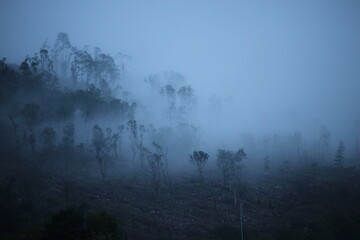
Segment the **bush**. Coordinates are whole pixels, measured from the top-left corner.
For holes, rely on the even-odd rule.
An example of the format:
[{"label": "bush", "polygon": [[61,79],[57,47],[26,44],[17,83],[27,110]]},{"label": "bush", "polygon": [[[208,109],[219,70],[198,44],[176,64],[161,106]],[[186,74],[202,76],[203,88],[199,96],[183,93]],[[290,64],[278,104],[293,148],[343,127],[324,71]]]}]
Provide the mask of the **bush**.
[{"label": "bush", "polygon": [[[116,219],[109,215],[105,212],[99,212],[101,213],[97,213],[89,215],[86,222],[87,224],[87,231],[89,238],[89,239],[94,240],[106,239],[107,240],[114,240],[119,239],[118,236],[117,226]],[[121,234],[122,236],[122,232],[121,230]]]},{"label": "bush", "polygon": [[69,209],[67,210],[62,210],[58,213],[53,216],[50,222],[45,227],[44,234],[42,239],[45,240],[82,240],[86,239],[86,231],[84,222],[84,218],[83,214],[79,211],[75,209]]},{"label": "bush", "polygon": [[81,211],[71,208],[72,209],[62,210],[58,214],[54,214],[51,220],[45,227],[42,240],[111,240],[115,240],[120,239],[118,236],[118,232],[122,233],[123,231],[118,231],[116,219],[109,215],[105,212],[96,213],[85,216]]}]

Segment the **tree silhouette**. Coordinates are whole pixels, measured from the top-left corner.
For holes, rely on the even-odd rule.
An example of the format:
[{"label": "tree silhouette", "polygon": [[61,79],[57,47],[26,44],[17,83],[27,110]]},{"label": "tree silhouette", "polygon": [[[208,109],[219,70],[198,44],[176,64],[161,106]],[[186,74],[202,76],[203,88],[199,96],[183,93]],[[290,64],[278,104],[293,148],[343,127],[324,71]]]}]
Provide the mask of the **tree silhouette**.
[{"label": "tree silhouette", "polygon": [[341,168],[343,167],[344,157],[344,153],[345,149],[344,142],[342,141],[340,141],[336,152],[334,162],[335,160],[335,166]]},{"label": "tree silhouette", "polygon": [[194,151],[193,153],[189,155],[189,161],[196,167],[198,172],[199,172],[199,177],[202,178],[202,172],[205,165],[209,157],[209,156],[206,152],[200,151]]},{"label": "tree silhouette", "polygon": [[96,124],[93,128],[93,134],[92,145],[95,151],[96,158],[99,164],[101,173],[103,179],[105,179],[106,171],[106,163],[108,147],[106,143],[106,140],[103,133],[102,128],[97,125]]}]

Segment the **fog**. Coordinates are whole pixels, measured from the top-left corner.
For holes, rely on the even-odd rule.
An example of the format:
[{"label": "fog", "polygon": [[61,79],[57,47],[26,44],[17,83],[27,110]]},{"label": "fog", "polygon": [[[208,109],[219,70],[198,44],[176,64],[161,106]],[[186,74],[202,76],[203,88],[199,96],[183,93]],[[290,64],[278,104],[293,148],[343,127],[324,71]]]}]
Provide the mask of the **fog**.
[{"label": "fog", "polygon": [[[288,208],[294,208],[294,215],[302,217],[302,211],[310,213],[308,219],[327,217],[320,210],[331,208],[346,200],[350,208],[341,209],[350,216],[358,203],[359,181],[360,145],[360,2],[356,0],[315,0],[311,1],[267,0],[238,1],[232,0],[158,0],[110,1],[1,0],[0,5],[0,175],[0,217],[3,205],[10,210],[3,216],[25,212],[19,201],[34,203],[28,216],[39,216],[39,226],[59,210],[88,203],[89,212],[104,209],[124,222],[124,234],[118,238],[107,238],[103,230],[87,229],[89,235],[73,239],[129,239],[146,239],[157,239],[170,236],[174,239],[188,239],[190,229],[204,232],[219,224],[239,225],[244,222],[246,239],[269,239],[278,239],[273,224],[292,225],[293,220]],[[30,217],[24,215],[24,221],[3,231],[5,238],[18,239],[18,233],[30,226]],[[294,235],[309,239],[308,231],[318,232],[305,220]],[[54,237],[49,224],[41,227],[41,239],[71,239]],[[243,205],[257,209],[243,219]],[[247,238],[251,228],[259,231],[259,238]],[[336,196],[328,206],[316,201]],[[167,225],[164,235],[153,230]],[[359,226],[360,215],[351,219]]]},{"label": "fog", "polygon": [[1,53],[12,62],[19,62],[28,54],[36,53],[46,39],[53,40],[58,32],[66,32],[75,46],[98,46],[105,52],[113,54],[122,52],[132,56],[130,74],[136,78],[143,78],[146,74],[172,70],[182,73],[195,88],[197,94],[204,100],[213,94],[223,99],[232,99],[236,104],[237,119],[231,124],[247,131],[258,129],[266,132],[299,130],[312,124],[313,119],[317,119],[331,128],[348,133],[350,130],[340,126],[350,126],[359,116],[359,105],[360,47],[359,12],[360,4],[356,1],[289,1],[275,1],[270,4],[264,1],[111,1],[104,2],[91,1],[1,1]]},{"label": "fog", "polygon": [[[126,68],[126,77],[123,84],[133,88],[133,98],[140,101],[149,97],[149,91],[142,82],[150,74],[161,74],[167,71],[173,71],[182,74],[189,85],[193,86],[197,100],[197,107],[191,116],[191,122],[219,140],[227,135],[238,136],[241,132],[259,135],[284,134],[300,131],[306,136],[313,137],[315,125],[325,125],[332,133],[331,141],[336,144],[341,138],[352,142],[355,121],[360,118],[360,57],[360,31],[358,27],[360,4],[356,1],[275,1],[271,3],[262,1],[74,1],[1,1],[1,26],[0,53],[11,63],[20,63],[27,54],[32,55],[37,52],[45,42],[52,44],[58,32],[68,33],[72,46],[100,47],[103,52],[119,57]],[[156,105],[142,103],[153,112],[160,108]],[[157,113],[153,122],[162,122]],[[218,105],[216,109],[209,104],[215,100]],[[228,142],[225,138],[219,142]]]}]

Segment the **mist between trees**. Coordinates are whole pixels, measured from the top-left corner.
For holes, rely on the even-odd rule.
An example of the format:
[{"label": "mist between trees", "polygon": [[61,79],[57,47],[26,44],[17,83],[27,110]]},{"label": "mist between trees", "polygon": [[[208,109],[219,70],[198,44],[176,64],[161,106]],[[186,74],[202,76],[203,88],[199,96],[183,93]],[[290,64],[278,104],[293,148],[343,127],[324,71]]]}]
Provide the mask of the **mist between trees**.
[{"label": "mist between trees", "polygon": [[[30,149],[32,153],[58,151],[61,146],[67,149],[82,146],[88,155],[90,149],[101,166],[115,157],[117,162],[138,162],[144,166],[154,142],[161,147],[170,164],[179,167],[189,166],[188,155],[195,150],[204,150],[210,155],[209,162],[215,163],[218,149],[243,148],[249,157],[249,163],[260,168],[264,158],[271,159],[272,164],[279,165],[291,159],[293,164],[303,162],[333,165],[338,142],[343,139],[333,139],[330,129],[316,121],[314,128],[310,134],[294,129],[293,133],[264,135],[245,132],[235,129],[226,129],[221,121],[216,115],[226,115],[220,100],[214,95],[209,102],[210,111],[206,112],[198,105],[199,99],[196,95],[196,91],[186,80],[182,74],[171,71],[160,74],[151,74],[139,82],[127,77],[126,63],[132,57],[121,55],[114,57],[104,53],[97,47],[78,48],[72,45],[66,33],[59,33],[54,44],[50,45],[46,42],[34,56],[28,56],[18,65],[6,63],[6,57],[1,61],[2,83],[1,93],[2,113],[2,121],[14,132],[10,136],[17,149],[26,151]],[[345,143],[347,160],[349,164],[359,160],[359,123],[354,120],[354,136]],[[212,117],[220,122],[208,124]]]},{"label": "mist between trees", "polygon": [[311,133],[295,129],[287,134],[268,134],[244,132],[232,127],[226,128],[227,120],[221,123],[221,119],[239,117],[231,121],[241,121],[246,115],[232,113],[227,115],[227,109],[237,111],[235,106],[224,106],[217,96],[211,97],[206,105],[182,74],[173,71],[151,74],[140,80],[134,80],[127,70],[127,63],[131,57],[122,55],[114,57],[102,52],[99,48],[80,48],[72,45],[67,34],[59,33],[54,44],[44,44],[34,56],[28,56],[19,64],[9,64],[4,57],[0,62],[1,144],[2,162],[10,161],[19,165],[36,166],[42,171],[54,173],[62,177],[66,186],[69,179],[91,176],[100,181],[127,178],[139,178],[145,180],[157,195],[162,195],[164,190],[173,188],[174,177],[184,174],[204,184],[208,181],[216,182],[232,192],[235,206],[242,199],[246,191],[247,178],[266,175],[270,172],[282,172],[288,178],[294,170],[306,167],[315,169],[319,167],[331,167],[337,169],[343,169],[360,163],[359,140],[360,124],[354,120],[354,135],[346,141],[334,138],[330,129],[317,121]]}]

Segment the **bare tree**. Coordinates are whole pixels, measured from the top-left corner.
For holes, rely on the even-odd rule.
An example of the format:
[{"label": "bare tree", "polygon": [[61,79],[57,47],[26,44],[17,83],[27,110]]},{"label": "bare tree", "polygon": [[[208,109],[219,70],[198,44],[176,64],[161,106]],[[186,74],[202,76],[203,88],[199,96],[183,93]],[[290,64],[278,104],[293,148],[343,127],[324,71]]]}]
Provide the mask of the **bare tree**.
[{"label": "bare tree", "polygon": [[122,140],[123,136],[123,132],[125,128],[125,126],[123,125],[119,125],[117,129],[118,129],[118,133],[117,133],[119,137],[118,142],[118,154],[121,159]]},{"label": "bare tree", "polygon": [[52,49],[52,60],[54,64],[56,73],[63,78],[67,78],[70,71],[71,60],[73,56],[73,53],[71,44],[68,35],[65,33],[62,32],[58,33],[56,41]]},{"label": "bare tree", "polygon": [[270,170],[270,158],[268,154],[264,159],[264,167],[266,171]]},{"label": "bare tree", "polygon": [[93,128],[93,134],[92,145],[95,151],[96,158],[99,164],[101,173],[103,180],[105,179],[106,173],[106,164],[108,147],[106,143],[106,138],[105,140],[104,134],[101,128],[97,125],[96,124]]},{"label": "bare tree", "polygon": [[344,153],[345,149],[344,142],[342,141],[340,141],[338,147],[337,151],[336,152],[334,162],[335,160],[335,166],[341,168],[343,167],[344,161]]},{"label": "bare tree", "polygon": [[162,172],[161,171],[163,167],[163,156],[159,154],[155,153],[149,152],[147,159],[151,171],[152,181],[153,186],[156,192],[157,191],[158,191],[160,187],[161,183],[162,176]]},{"label": "bare tree", "polygon": [[133,154],[132,157],[132,162],[135,163],[136,154],[137,152],[138,134],[137,124],[136,120],[129,120],[127,124],[127,130],[128,130],[130,134],[131,148]]},{"label": "bare tree", "polygon": [[234,153],[231,151],[220,149],[219,151],[218,149],[217,159],[217,163],[216,161],[217,166],[221,169],[221,171],[223,178],[223,185],[226,186],[229,180],[231,174],[231,170],[233,166],[233,162],[232,160]]},{"label": "bare tree", "polygon": [[152,143],[152,144],[155,149],[155,151],[157,154],[162,156],[162,163],[163,161],[162,168],[162,172],[164,180],[168,185],[170,181],[169,170],[167,155],[167,154],[163,147],[159,144],[155,142]]}]

